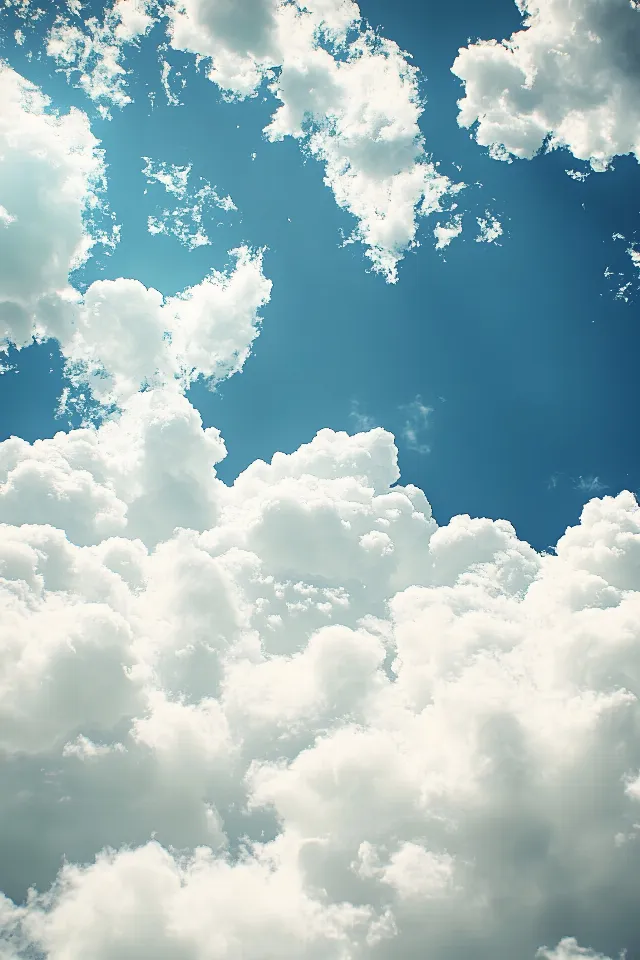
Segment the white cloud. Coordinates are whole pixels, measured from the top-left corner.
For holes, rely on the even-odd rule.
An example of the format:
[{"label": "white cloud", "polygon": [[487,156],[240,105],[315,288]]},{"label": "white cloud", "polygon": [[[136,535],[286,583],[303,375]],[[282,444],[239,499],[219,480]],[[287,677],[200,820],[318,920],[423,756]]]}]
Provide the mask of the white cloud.
[{"label": "white cloud", "polygon": [[84,114],[74,109],[64,116],[48,111],[49,101],[39,90],[6,65],[0,65],[0,96],[3,106],[0,122],[0,208],[0,344],[9,341],[19,346],[25,346],[46,327],[56,328],[66,310],[69,295],[68,274],[71,269],[83,262],[95,240],[86,224],[88,213],[99,206],[99,192],[104,176],[103,158]]},{"label": "white cloud", "polygon": [[[595,943],[611,959],[635,939],[637,781],[640,759],[637,735],[640,509],[631,493],[591,501],[548,557],[518,540],[510,524],[461,516],[438,529],[422,491],[397,485],[398,472],[393,438],[381,428],[353,436],[326,430],[292,454],[253,464],[228,488],[213,473],[225,447],[183,396],[165,389],[136,394],[112,422],[30,444],[14,439],[0,445],[0,582],[2,671],[0,677],[0,886],[10,898],[0,908],[1,941],[6,957],[167,956],[265,958],[265,953],[330,960],[414,957],[428,945],[430,956],[512,957],[600,958],[581,944]],[[18,905],[31,883],[41,892]]]},{"label": "white cloud", "polygon": [[209,62],[209,78],[231,97],[253,96],[265,79],[271,79],[270,89],[280,103],[264,133],[271,141],[291,136],[299,140],[302,148],[324,163],[326,184],[332,189],[337,203],[355,217],[358,224],[350,239],[364,244],[374,269],[393,282],[397,277],[397,266],[407,250],[416,244],[417,218],[441,210],[445,197],[459,190],[431,161],[417,123],[422,111],[417,85],[418,73],[397,45],[364,27],[357,4],[347,0],[287,4],[272,0],[257,0],[232,8],[215,0],[187,0],[172,14],[171,41],[173,48],[190,51]]},{"label": "white cloud", "polygon": [[402,435],[409,449],[424,455],[430,452],[430,446],[422,440],[428,428],[430,415],[433,413],[433,409],[425,405],[419,394],[411,403],[401,408],[406,415],[405,423],[402,431]]},{"label": "white cloud", "polygon": [[200,187],[189,189],[189,181],[192,168],[191,164],[182,166],[151,160],[145,157],[146,162],[143,172],[149,185],[158,184],[164,187],[167,193],[179,198],[180,204],[172,208],[164,207],[159,214],[148,217],[148,228],[150,233],[155,234],[173,235],[189,249],[212,243],[203,224],[204,215],[210,216],[214,209],[221,210],[227,213],[238,209],[229,195],[221,197],[210,183],[203,178],[199,178]]},{"label": "white cloud", "polygon": [[475,139],[497,158],[532,158],[543,146],[567,148],[577,159],[588,161],[594,171],[605,170],[616,155],[634,154],[640,160],[640,63],[637,52],[640,47],[640,8],[634,0],[577,0],[569,5],[563,0],[524,0],[518,5],[524,18],[523,28],[506,40],[479,41],[461,49],[451,70],[465,83],[465,95],[460,102],[459,125],[467,127],[475,126]]},{"label": "white cloud", "polygon": [[492,243],[498,240],[499,237],[503,235],[503,229],[499,220],[487,211],[484,218],[477,218],[477,222],[479,227],[479,233],[476,238],[476,242],[481,242]]},{"label": "white cloud", "polygon": [[[40,94],[9,73],[7,101],[19,136],[11,162],[62,193],[62,239],[52,226],[43,249],[23,243],[16,255],[28,284],[2,295],[29,312],[29,330],[59,337],[68,358],[91,377],[96,395],[119,400],[121,409],[104,423],[29,443],[14,437],[0,444],[0,885],[0,955],[7,960],[114,960],[118,958],[373,960],[468,957],[480,959],[611,960],[626,946],[637,952],[640,635],[640,508],[631,493],[591,500],[548,556],[519,541],[510,523],[461,515],[438,528],[422,490],[401,485],[393,437],[380,428],[352,436],[326,429],[293,453],[254,463],[229,487],[214,475],[226,447],[217,429],[207,427],[180,389],[198,374],[215,379],[240,369],[258,329],[257,311],[270,294],[259,255],[240,248],[234,266],[169,299],[133,280],[98,281],[81,297],[66,284],[70,264],[87,245],[82,213],[102,165],[84,118],[46,116]],[[36,241],[55,201],[25,179],[22,192],[35,206],[1,193],[0,237],[25,222]],[[421,450],[430,412],[419,397],[406,409],[405,439]],[[260,21],[250,17],[245,26],[256,52],[261,49]],[[69,142],[78,144],[78,168],[65,166]]]},{"label": "white cloud", "polygon": [[4,0],[3,6],[7,9],[12,10],[13,14],[27,23],[27,25],[31,25],[36,22],[43,16],[46,11],[40,7],[32,0]]},{"label": "white cloud", "polygon": [[[39,91],[8,67],[0,69],[5,108],[0,123],[0,146],[4,152],[0,183],[0,344],[23,347],[35,339],[57,338],[66,361],[68,375],[75,387],[90,386],[94,399],[105,405],[121,403],[144,387],[172,383],[185,390],[199,375],[213,383],[241,370],[260,329],[259,309],[269,300],[271,284],[262,271],[262,252],[243,247],[230,251],[231,269],[213,272],[196,285],[170,298],[131,279],[93,282],[82,295],[69,284],[69,271],[84,260],[97,239],[86,214],[100,205],[97,189],[103,185],[104,162],[84,114],[73,110],[67,117],[45,112],[48,102]],[[188,200],[189,168],[149,164],[144,173],[172,189],[182,201]],[[211,201],[228,211],[234,205],[229,197],[220,198],[207,183]]]},{"label": "white cloud", "polygon": [[173,297],[164,298],[156,289],[146,287],[137,280],[121,279],[93,282],[83,295],[68,296],[63,315],[55,317],[57,323],[40,327],[40,337],[56,336],[66,362],[65,373],[77,391],[88,385],[94,399],[105,406],[121,404],[142,388],[172,384],[183,391],[200,376],[214,384],[241,370],[260,331],[259,309],[270,299],[271,282],[262,274],[262,252],[243,247],[230,252],[234,260],[233,268],[226,271],[214,271],[201,282]]},{"label": "white cloud", "polygon": [[[127,91],[127,72],[123,64],[125,46],[136,42],[149,31],[155,21],[157,2],[153,0],[114,0],[112,6],[105,9],[102,23],[94,16],[78,24],[59,14],[47,37],[47,52],[66,74],[68,79],[77,78],[77,83],[92,100],[121,107],[132,101]],[[81,19],[82,9],[70,6],[71,15]],[[106,105],[105,115],[109,113]]]},{"label": "white cloud", "polygon": [[[560,942],[555,949],[551,950],[545,947],[539,949],[537,956],[543,960],[610,960],[602,954],[590,949],[581,947],[573,937],[566,937]],[[619,960],[624,960],[623,955]]]},{"label": "white cloud", "polygon": [[445,249],[451,242],[451,241],[461,234],[462,230],[462,224],[463,216],[460,214],[454,216],[446,223],[442,224],[438,222],[433,232],[436,241],[436,249]]}]

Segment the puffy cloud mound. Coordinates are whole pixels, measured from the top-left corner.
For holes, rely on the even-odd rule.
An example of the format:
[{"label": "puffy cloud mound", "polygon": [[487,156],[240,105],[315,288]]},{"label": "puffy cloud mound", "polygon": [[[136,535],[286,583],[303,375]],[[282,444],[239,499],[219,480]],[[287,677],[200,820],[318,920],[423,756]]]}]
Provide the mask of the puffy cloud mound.
[{"label": "puffy cloud mound", "polygon": [[243,247],[230,252],[235,260],[233,270],[215,271],[198,284],[173,297],[165,298],[155,289],[146,287],[137,280],[94,281],[67,316],[68,322],[64,330],[56,332],[67,361],[68,373],[76,384],[88,383],[95,398],[103,403],[121,403],[143,387],[172,383],[184,389],[200,376],[215,383],[241,370],[260,329],[259,309],[270,299],[271,283],[262,272],[262,252]]},{"label": "puffy cloud mound", "polygon": [[323,0],[289,3],[278,0],[259,0],[233,5],[217,0],[184,0],[174,8],[170,30],[172,46],[209,60],[209,77],[230,97],[253,96],[266,78],[271,79],[270,90],[281,103],[264,132],[271,141],[290,136],[299,140],[302,147],[325,165],[325,183],[332,189],[337,203],[355,217],[358,224],[350,240],[363,242],[374,269],[391,281],[397,280],[397,266],[407,250],[416,244],[417,217],[441,210],[446,197],[461,189],[438,171],[428,154],[417,122],[423,110],[418,90],[418,72],[398,46],[364,25],[357,4],[349,0]]},{"label": "puffy cloud mound", "polygon": [[168,384],[184,389],[200,376],[215,383],[241,369],[260,330],[259,310],[270,299],[271,283],[263,274],[262,253],[243,246],[230,252],[233,263],[227,271],[214,271],[197,284],[169,298],[135,280],[94,281],[82,295],[69,284],[69,272],[84,260],[98,237],[89,222],[90,210],[100,204],[97,191],[104,177],[103,158],[84,114],[76,110],[63,117],[47,111],[48,101],[40,91],[9,68],[0,66],[0,88],[5,106],[0,123],[0,349],[10,344],[23,347],[35,340],[58,339],[73,384],[89,384],[94,398],[104,404],[120,404],[144,387]]},{"label": "puffy cloud mound", "polygon": [[81,19],[82,8],[81,3],[70,7],[74,15],[70,17],[59,15],[49,32],[47,39],[47,54],[53,58],[69,79],[74,78],[89,97],[100,104],[103,115],[108,115],[108,103],[121,107],[132,101],[126,89],[127,72],[123,64],[125,47],[136,42],[149,31],[155,21],[158,10],[156,0],[115,0],[110,8],[106,6],[102,23],[94,16],[85,21]]},{"label": "puffy cloud mound", "polygon": [[0,97],[3,107],[0,117],[0,333],[0,346],[8,341],[20,346],[28,344],[47,325],[54,325],[64,311],[69,294],[68,273],[85,259],[94,240],[86,226],[87,214],[99,204],[98,191],[104,176],[103,158],[84,114],[73,109],[65,117],[49,111],[49,100],[39,90],[6,65],[0,63]]},{"label": "puffy cloud mound", "polygon": [[400,485],[394,439],[380,428],[352,436],[325,429],[294,453],[251,465],[229,488],[215,477],[213,466],[225,455],[222,440],[179,393],[161,388],[134,395],[117,419],[30,445],[14,438],[0,445],[0,885],[0,954],[8,960],[183,956],[200,960],[264,960],[269,956],[328,960],[441,958],[603,960],[640,949],[635,918],[640,884],[637,861],[640,766],[640,508],[630,493],[590,501],[551,555],[538,555],[506,522],[460,516],[439,528],[420,489]]},{"label": "puffy cloud mound", "polygon": [[605,170],[615,155],[634,154],[640,161],[640,5],[634,0],[523,0],[518,5],[524,17],[523,29],[514,33],[509,40],[479,41],[461,49],[452,70],[465,84],[465,96],[460,102],[459,124],[467,128],[477,124],[474,134],[479,144],[489,147],[493,155],[504,160],[509,157],[532,158],[543,146],[568,148],[576,158],[590,162],[593,170]]}]

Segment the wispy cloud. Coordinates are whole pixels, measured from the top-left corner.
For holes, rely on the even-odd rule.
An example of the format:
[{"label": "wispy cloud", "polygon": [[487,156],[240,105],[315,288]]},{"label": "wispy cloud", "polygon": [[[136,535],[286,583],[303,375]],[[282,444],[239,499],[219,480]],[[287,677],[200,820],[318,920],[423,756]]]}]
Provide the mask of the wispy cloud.
[{"label": "wispy cloud", "polygon": [[357,400],[353,400],[351,404],[351,410],[348,417],[353,421],[355,427],[358,432],[364,432],[372,429],[376,426],[376,422],[374,418],[361,410],[359,402]]},{"label": "wispy cloud", "polygon": [[423,438],[429,427],[429,419],[434,409],[423,403],[421,396],[417,395],[411,403],[400,408],[407,416],[402,431],[402,435],[409,449],[421,454],[426,454],[430,452],[430,445],[425,442]]},{"label": "wispy cloud", "polygon": [[576,478],[560,472],[555,472],[548,479],[546,484],[548,490],[552,490],[561,489],[565,490],[569,487],[583,494],[590,494],[597,495],[608,489],[608,485],[601,480],[597,475],[590,474],[584,475],[580,475]]},{"label": "wispy cloud", "polygon": [[608,485],[602,482],[598,476],[589,475],[584,477],[581,475],[575,483],[575,488],[584,493],[591,493],[596,494],[601,492],[608,488]]}]

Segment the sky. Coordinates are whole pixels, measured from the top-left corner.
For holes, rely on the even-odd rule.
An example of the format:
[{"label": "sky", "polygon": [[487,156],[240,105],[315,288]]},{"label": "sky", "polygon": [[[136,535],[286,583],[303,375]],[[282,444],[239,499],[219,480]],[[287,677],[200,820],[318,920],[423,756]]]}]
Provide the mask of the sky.
[{"label": "sky", "polygon": [[490,4],[363,0],[182,0],[5,0],[0,10],[0,606],[0,878],[0,958],[262,960],[273,957],[354,960],[473,957],[611,960],[640,950],[635,920],[639,783],[640,455],[632,430],[638,400],[640,253],[640,9],[634,0],[493,0]]}]

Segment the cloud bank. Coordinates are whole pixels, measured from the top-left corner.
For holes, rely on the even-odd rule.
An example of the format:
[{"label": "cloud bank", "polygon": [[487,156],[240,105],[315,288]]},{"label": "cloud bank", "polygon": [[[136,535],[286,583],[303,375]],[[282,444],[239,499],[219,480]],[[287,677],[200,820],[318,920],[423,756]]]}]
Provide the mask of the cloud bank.
[{"label": "cloud bank", "polygon": [[640,160],[640,6],[634,0],[523,0],[518,6],[524,18],[523,28],[506,40],[481,40],[461,49],[451,70],[464,82],[465,95],[459,102],[459,125],[473,128],[475,139],[498,159],[531,158],[542,148],[566,147],[577,159],[589,161],[593,170],[604,171],[616,155],[632,154]]},{"label": "cloud bank", "polygon": [[[539,555],[505,522],[459,516],[439,528],[423,491],[399,483],[395,440],[380,427],[352,436],[327,429],[293,453],[254,463],[229,487],[215,476],[226,446],[181,392],[198,375],[216,380],[240,370],[258,329],[257,312],[271,292],[258,253],[239,248],[233,268],[170,298],[133,280],[96,281],[80,296],[65,275],[93,241],[87,217],[104,165],[83,115],[48,114],[39,92],[6,69],[1,76],[16,133],[4,134],[9,177],[0,181],[3,231],[20,230],[8,246],[26,282],[2,274],[6,340],[58,337],[75,381],[89,384],[96,400],[119,407],[105,422],[30,443],[14,437],[0,444],[0,950],[3,960],[190,957],[194,960],[264,960],[271,956],[325,960],[415,959],[428,947],[432,959],[473,956],[481,959],[606,957],[638,948],[635,921],[640,763],[639,737],[640,509],[631,493],[592,500],[551,556]],[[429,411],[418,398],[407,410],[406,439],[422,452]],[[172,168],[169,185],[184,189]]]},{"label": "cloud bank", "polygon": [[381,428],[353,436],[325,429],[295,453],[252,464],[229,488],[214,476],[225,445],[182,396],[162,389],[134,395],[117,420],[34,443],[12,439],[0,445],[1,723],[0,868],[2,951],[6,958],[159,957],[413,958],[418,956],[500,958],[540,956],[560,960],[617,956],[621,947],[637,950],[639,743],[640,508],[630,493],[591,501],[548,557],[519,541],[509,523],[460,516],[439,528],[420,489],[399,485],[394,439]]},{"label": "cloud bank", "polygon": [[0,155],[2,159],[0,186],[0,343],[9,341],[19,346],[26,345],[46,327],[54,328],[71,294],[68,279],[69,271],[84,262],[95,240],[87,225],[89,214],[100,205],[100,189],[104,181],[104,161],[98,142],[91,132],[86,115],[75,109],[64,117],[48,111],[49,101],[40,91],[5,64],[0,64],[0,96],[3,106],[0,122]]}]

